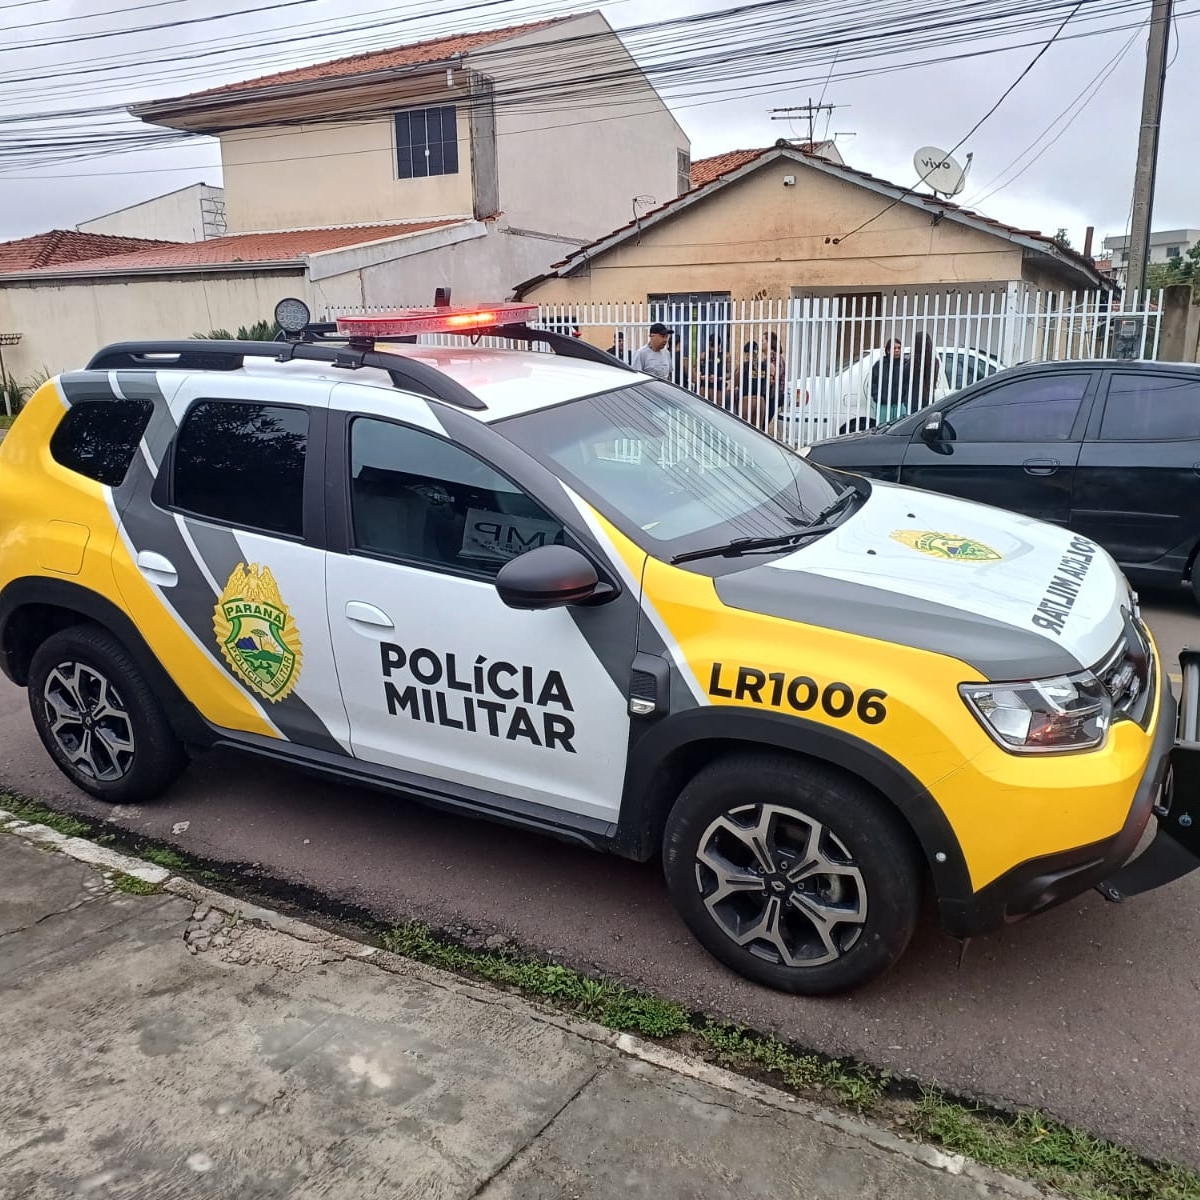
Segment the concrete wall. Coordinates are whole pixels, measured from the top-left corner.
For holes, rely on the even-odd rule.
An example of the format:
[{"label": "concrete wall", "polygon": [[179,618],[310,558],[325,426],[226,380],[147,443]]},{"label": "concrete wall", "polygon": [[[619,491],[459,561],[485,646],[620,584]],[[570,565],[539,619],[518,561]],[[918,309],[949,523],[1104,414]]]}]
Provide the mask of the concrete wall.
[{"label": "concrete wall", "polygon": [[221,236],[226,232],[223,211],[223,188],[199,183],[79,224],[75,227],[82,232],[185,242],[193,242]]},{"label": "concrete wall", "polygon": [[[887,199],[858,185],[823,174],[814,166],[790,160],[777,160],[642,232],[639,245],[633,238],[598,256],[577,276],[546,281],[529,290],[528,298],[544,302],[635,301],[662,292],[727,291],[736,299],[772,298],[843,291],[893,290],[900,286],[934,284],[962,285],[1022,279],[1023,253],[1020,247],[945,219],[933,226],[930,216],[901,203],[837,246],[830,241],[880,213]],[[782,184],[789,174],[797,179],[793,187]]]},{"label": "concrete wall", "polygon": [[372,261],[365,253],[339,252],[340,273],[325,275],[326,261],[333,256],[314,256],[312,291],[317,316],[367,306],[396,307],[431,304],[438,287],[450,287],[454,305],[508,299],[512,281],[545,269],[549,262],[562,258],[571,246],[513,233],[497,223],[480,223],[474,225],[476,235],[382,261]]},{"label": "concrete wall", "polygon": [[[660,98],[640,74],[619,80],[619,94],[601,80],[591,94],[570,95],[577,79],[614,74],[636,66],[601,14],[595,11],[470,56],[471,67],[494,78],[498,100],[496,116],[500,209],[513,227],[590,241],[631,220],[633,198],[650,196],[659,204],[677,196],[677,151],[690,152],[690,142]],[[503,94],[515,87],[537,89],[526,105],[504,102]],[[538,55],[536,46],[551,47]],[[554,95],[560,83],[564,96]]]},{"label": "concrete wall", "polygon": [[[469,124],[459,88],[426,98],[430,105],[458,102],[459,170],[457,174],[404,180],[397,177],[394,119],[390,116],[328,125],[270,126],[221,134],[221,144],[229,233],[235,233],[472,214],[472,193]],[[415,102],[406,96],[405,105]]]},{"label": "concrete wall", "polygon": [[4,350],[5,369],[20,381],[44,369],[52,373],[82,367],[97,349],[107,343],[138,338],[184,338],[219,327],[231,330],[271,316],[275,305],[285,295],[295,295],[312,302],[302,273],[291,271],[267,274],[238,276],[176,276],[124,281],[65,282],[61,284],[0,283],[0,330],[22,332],[21,344]]}]

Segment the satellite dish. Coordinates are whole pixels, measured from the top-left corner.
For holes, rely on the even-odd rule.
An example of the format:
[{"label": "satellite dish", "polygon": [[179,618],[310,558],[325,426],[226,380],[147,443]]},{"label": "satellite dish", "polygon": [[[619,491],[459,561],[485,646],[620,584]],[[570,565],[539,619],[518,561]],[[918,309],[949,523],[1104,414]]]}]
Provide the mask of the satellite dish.
[{"label": "satellite dish", "polygon": [[917,149],[913,159],[914,167],[921,181],[925,183],[935,192],[949,197],[959,194],[965,188],[965,171],[954,158],[937,147],[928,146]]}]

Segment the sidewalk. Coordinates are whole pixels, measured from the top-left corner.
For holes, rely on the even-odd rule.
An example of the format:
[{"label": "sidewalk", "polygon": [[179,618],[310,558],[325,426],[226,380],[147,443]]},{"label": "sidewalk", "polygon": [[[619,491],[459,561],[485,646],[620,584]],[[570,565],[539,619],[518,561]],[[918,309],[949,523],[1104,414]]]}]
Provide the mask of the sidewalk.
[{"label": "sidewalk", "polygon": [[[820,1195],[823,1200],[954,1200],[1041,1195],[1030,1187],[661,1049],[582,1023],[214,893],[86,843],[26,825],[4,833],[0,818],[0,1198],[18,1200],[58,1197],[379,1200],[479,1197],[483,1200],[616,1200]],[[168,886],[161,894],[133,895],[115,889],[104,871],[69,855],[85,855]]]}]

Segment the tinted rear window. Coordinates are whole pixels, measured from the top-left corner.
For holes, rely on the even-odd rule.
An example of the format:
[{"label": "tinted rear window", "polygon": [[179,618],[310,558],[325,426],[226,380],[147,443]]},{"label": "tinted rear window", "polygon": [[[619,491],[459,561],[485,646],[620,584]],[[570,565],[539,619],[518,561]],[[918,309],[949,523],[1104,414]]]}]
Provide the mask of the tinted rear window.
[{"label": "tinted rear window", "polygon": [[124,480],[153,411],[153,403],[147,400],[115,399],[79,402],[71,407],[53,434],[50,443],[51,456],[63,467],[111,487],[119,487]]},{"label": "tinted rear window", "polygon": [[305,410],[250,402],[201,400],[189,410],[177,438],[174,462],[174,502],[177,507],[217,522],[299,537],[303,534],[303,490],[309,416]]},{"label": "tinted rear window", "polygon": [[1101,440],[1122,441],[1200,439],[1200,379],[1132,373],[1115,375],[1111,382],[1100,432]]}]

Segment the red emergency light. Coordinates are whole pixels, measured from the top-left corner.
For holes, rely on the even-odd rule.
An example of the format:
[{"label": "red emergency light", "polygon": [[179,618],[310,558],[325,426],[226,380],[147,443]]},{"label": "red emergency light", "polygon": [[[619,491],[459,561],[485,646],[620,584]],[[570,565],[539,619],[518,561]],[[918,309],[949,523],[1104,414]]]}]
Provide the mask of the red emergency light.
[{"label": "red emergency light", "polygon": [[526,323],[538,319],[539,309],[537,304],[497,303],[465,307],[449,307],[410,308],[366,315],[336,316],[337,331],[353,339],[373,340],[433,333],[467,333],[482,332],[493,327]]}]

